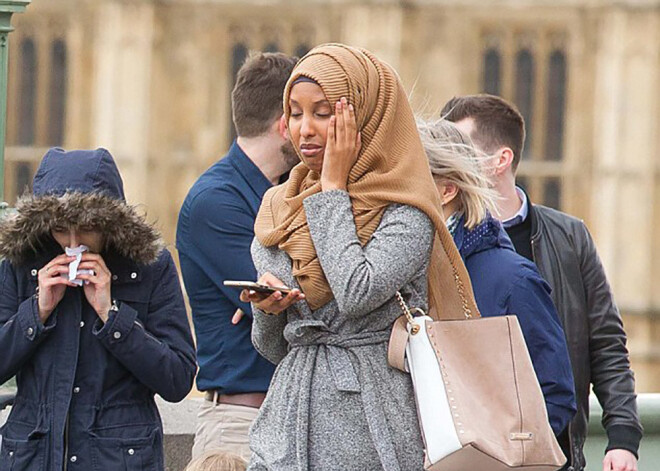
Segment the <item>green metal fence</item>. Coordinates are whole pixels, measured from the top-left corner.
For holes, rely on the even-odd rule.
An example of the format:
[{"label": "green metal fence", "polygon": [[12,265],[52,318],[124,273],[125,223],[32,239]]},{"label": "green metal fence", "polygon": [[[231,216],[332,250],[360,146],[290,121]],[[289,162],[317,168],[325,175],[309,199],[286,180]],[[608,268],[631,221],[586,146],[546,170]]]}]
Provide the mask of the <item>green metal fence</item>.
[{"label": "green metal fence", "polygon": [[[9,49],[9,34],[13,29],[11,22],[12,14],[23,12],[32,0],[0,0],[0,217],[4,216],[8,209],[8,205],[4,201],[4,157],[5,143],[7,103],[8,61]],[[13,379],[7,383],[0,386],[0,392],[4,390],[12,391],[15,387]]]},{"label": "green metal fence", "polygon": [[[0,217],[4,216],[8,210],[8,206],[4,201],[4,157],[5,143],[7,103],[8,63],[9,49],[9,33],[14,30],[11,25],[11,21],[13,13],[20,13],[25,11],[31,0],[0,0]],[[15,388],[15,383],[13,379],[1,386],[0,384],[0,393],[3,391],[13,391]]]},{"label": "green metal fence", "polygon": [[[640,452],[639,471],[660,471],[660,394],[639,394],[638,399],[639,410],[644,430],[644,437],[641,444]],[[593,395],[590,399],[590,417],[589,436],[585,448],[585,452],[587,459],[587,471],[601,471],[604,452],[607,442],[606,434],[600,423],[602,409]]]},{"label": "green metal fence", "polygon": [[5,143],[6,121],[8,67],[9,33],[14,30],[11,25],[12,14],[24,11],[31,0],[0,0],[0,201],[4,200],[4,155]]}]

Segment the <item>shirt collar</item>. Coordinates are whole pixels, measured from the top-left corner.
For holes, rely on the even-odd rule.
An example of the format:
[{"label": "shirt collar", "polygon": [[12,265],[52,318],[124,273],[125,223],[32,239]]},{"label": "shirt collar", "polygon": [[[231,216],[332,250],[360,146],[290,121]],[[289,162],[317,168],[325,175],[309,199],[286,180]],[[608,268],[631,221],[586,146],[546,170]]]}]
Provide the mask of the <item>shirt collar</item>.
[{"label": "shirt collar", "polygon": [[526,220],[529,212],[529,205],[527,197],[524,191],[520,187],[516,186],[516,192],[522,203],[520,208],[516,214],[510,218],[506,220],[502,221],[502,225],[506,228],[518,225]]},{"label": "shirt collar", "polygon": [[257,166],[240,147],[235,140],[228,153],[230,161],[234,167],[244,178],[247,183],[260,198],[263,197],[264,193],[274,185],[270,182]]},{"label": "shirt collar", "polygon": [[452,236],[455,236],[457,229],[463,220],[461,212],[454,212],[446,221],[446,226]]}]

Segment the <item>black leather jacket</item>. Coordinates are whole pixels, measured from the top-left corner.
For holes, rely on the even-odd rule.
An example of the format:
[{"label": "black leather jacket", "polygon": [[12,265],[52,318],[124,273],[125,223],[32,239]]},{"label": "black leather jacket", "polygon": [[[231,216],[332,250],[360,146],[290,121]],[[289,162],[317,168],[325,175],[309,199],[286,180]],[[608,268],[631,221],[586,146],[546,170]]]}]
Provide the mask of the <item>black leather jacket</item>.
[{"label": "black leather jacket", "polygon": [[627,449],[636,455],[642,435],[642,428],[637,412],[636,395],[634,389],[634,375],[631,369],[622,321],[594,243],[585,225],[581,220],[544,206],[530,204],[532,254],[540,272],[552,288],[552,297],[564,327],[573,368],[578,412],[569,426],[571,456],[569,462],[574,471],[582,471],[585,466],[583,448],[587,432],[590,384],[603,408],[602,422],[609,439],[608,449]]}]

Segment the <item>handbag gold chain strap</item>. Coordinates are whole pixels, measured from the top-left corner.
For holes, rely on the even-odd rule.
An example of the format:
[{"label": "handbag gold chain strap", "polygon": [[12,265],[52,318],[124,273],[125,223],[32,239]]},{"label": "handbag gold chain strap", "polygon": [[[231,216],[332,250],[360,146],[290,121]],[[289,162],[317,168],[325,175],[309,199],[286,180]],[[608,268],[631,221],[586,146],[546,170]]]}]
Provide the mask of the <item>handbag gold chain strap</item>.
[{"label": "handbag gold chain strap", "polygon": [[452,266],[455,280],[457,285],[457,289],[462,302],[464,314],[466,319],[472,318],[472,312],[469,306],[469,304],[465,295],[465,290],[464,285],[455,267]]},{"label": "handbag gold chain strap", "polygon": [[[472,318],[472,312],[466,297],[463,283],[455,267],[453,270],[458,292],[461,299],[464,315],[466,319]],[[399,291],[397,291],[396,296],[402,311],[406,317],[408,322],[411,327],[411,334],[414,335],[418,333],[420,329],[419,325],[414,323],[414,318],[411,311]],[[427,315],[421,308],[414,308],[413,311],[417,311],[423,315]]]},{"label": "handbag gold chain strap", "polygon": [[[414,335],[418,333],[420,329],[420,326],[414,323],[414,319],[412,313],[406,303],[403,297],[399,291],[397,291],[396,296],[400,306],[411,328],[411,334]],[[424,311],[418,308],[413,309],[419,312],[423,315],[425,315]]]}]

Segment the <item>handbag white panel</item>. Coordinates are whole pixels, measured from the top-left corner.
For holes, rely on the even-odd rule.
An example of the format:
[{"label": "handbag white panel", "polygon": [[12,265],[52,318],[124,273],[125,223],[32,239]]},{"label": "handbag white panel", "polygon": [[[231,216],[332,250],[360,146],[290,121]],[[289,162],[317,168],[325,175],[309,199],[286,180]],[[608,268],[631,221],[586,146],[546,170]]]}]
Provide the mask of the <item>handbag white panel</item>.
[{"label": "handbag white panel", "polygon": [[416,335],[409,335],[406,350],[407,361],[414,387],[420,423],[425,444],[428,460],[432,463],[436,463],[446,456],[462,448],[452,417],[451,410],[437,357],[429,339],[426,329],[426,321],[433,321],[428,315],[414,318],[415,323],[421,327]]}]

